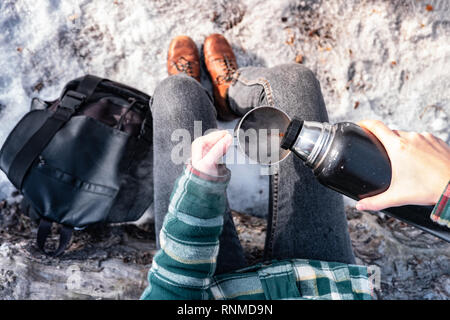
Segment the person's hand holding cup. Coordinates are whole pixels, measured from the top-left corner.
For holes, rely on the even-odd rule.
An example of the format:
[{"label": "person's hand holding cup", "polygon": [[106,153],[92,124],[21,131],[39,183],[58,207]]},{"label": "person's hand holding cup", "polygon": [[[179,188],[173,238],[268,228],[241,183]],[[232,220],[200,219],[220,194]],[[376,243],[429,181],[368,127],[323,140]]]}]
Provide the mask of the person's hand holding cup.
[{"label": "person's hand holding cup", "polygon": [[223,157],[227,152],[233,140],[231,134],[225,130],[215,131],[199,138],[195,139],[192,144],[191,159],[192,166],[199,171],[213,176],[217,176],[219,172],[218,169],[218,165]]}]

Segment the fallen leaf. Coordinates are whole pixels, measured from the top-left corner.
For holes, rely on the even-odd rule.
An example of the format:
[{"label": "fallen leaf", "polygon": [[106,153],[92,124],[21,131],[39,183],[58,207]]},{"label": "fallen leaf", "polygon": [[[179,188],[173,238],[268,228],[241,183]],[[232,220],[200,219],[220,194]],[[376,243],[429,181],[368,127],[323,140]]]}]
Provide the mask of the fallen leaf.
[{"label": "fallen leaf", "polygon": [[44,86],[42,82],[40,82],[36,84],[33,89],[34,89],[34,91],[40,92]]},{"label": "fallen leaf", "polygon": [[22,52],[23,50],[23,48],[19,47],[17,49],[18,52]]},{"label": "fallen leaf", "polygon": [[74,14],[70,16],[67,18],[71,21],[72,21],[76,20],[79,16],[76,14]]},{"label": "fallen leaf", "polygon": [[397,64],[397,62],[396,61],[392,61],[391,64],[392,66],[396,66]]},{"label": "fallen leaf", "polygon": [[214,11],[211,17],[211,22],[216,22],[220,16],[216,11]]},{"label": "fallen leaf", "polygon": [[303,63],[304,58],[302,54],[298,54],[295,59],[295,62],[301,64]]},{"label": "fallen leaf", "polygon": [[320,44],[318,49],[320,52],[327,51],[332,51],[332,48],[330,47],[321,47]]},{"label": "fallen leaf", "polygon": [[428,4],[426,7],[426,10],[429,12],[433,11],[433,9],[434,9],[432,5]]},{"label": "fallen leaf", "polygon": [[359,107],[360,103],[359,101],[356,101],[354,107],[354,109],[357,109]]},{"label": "fallen leaf", "polygon": [[290,36],[286,42],[284,42],[288,45],[293,45],[294,41],[294,37],[295,36],[291,35]]},{"label": "fallen leaf", "polygon": [[308,35],[309,37],[318,36],[320,37],[319,30],[320,29],[315,29],[311,31],[310,31]]}]

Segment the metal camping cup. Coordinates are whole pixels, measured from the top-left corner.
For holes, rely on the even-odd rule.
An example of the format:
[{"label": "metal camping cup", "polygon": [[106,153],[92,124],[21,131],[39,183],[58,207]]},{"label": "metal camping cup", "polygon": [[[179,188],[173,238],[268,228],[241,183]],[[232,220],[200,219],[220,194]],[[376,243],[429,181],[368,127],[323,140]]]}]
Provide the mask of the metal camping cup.
[{"label": "metal camping cup", "polygon": [[235,135],[237,139],[238,148],[246,155],[248,159],[262,165],[275,165],[287,158],[291,150],[285,150],[280,147],[281,140],[291,121],[290,117],[283,111],[274,107],[262,106],[253,109],[246,114],[242,118],[238,123],[235,129]]}]

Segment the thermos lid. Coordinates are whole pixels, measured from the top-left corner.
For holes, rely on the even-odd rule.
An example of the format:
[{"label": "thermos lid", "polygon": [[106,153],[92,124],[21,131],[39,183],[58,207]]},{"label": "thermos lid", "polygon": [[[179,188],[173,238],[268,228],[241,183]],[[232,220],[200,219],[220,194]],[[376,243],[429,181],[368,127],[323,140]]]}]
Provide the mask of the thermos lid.
[{"label": "thermos lid", "polygon": [[293,145],[294,145],[303,126],[303,120],[300,120],[296,118],[294,118],[290,123],[285,133],[281,142],[281,148],[285,149],[286,150],[290,150]]}]

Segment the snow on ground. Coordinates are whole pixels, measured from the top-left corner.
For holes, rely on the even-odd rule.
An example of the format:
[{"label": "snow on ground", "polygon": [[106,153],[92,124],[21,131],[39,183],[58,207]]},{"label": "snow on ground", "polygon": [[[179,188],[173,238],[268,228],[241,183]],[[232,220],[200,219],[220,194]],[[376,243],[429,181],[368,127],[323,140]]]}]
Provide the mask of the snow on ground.
[{"label": "snow on ground", "polygon": [[[31,98],[37,96],[48,100],[57,97],[64,84],[71,79],[86,73],[90,73],[126,83],[151,94],[159,82],[166,77],[166,57],[168,44],[175,35],[184,34],[191,36],[200,48],[205,37],[211,33],[223,33],[234,47],[240,66],[256,65],[270,67],[281,63],[301,61],[315,72],[321,82],[330,117],[333,122],[345,120],[356,121],[368,118],[383,120],[393,128],[415,131],[429,131],[449,142],[450,70],[450,3],[445,0],[415,0],[391,1],[384,0],[278,1],[250,0],[188,0],[184,1],[162,0],[145,1],[137,0],[58,1],[2,0],[0,6],[0,145],[18,121],[28,110]],[[267,206],[268,178],[259,175],[258,167],[232,166],[233,176],[229,192],[232,207],[237,211],[263,213]],[[0,174],[0,199],[6,197],[12,190],[4,175]],[[212,89],[204,72],[202,82],[207,88]],[[234,129],[234,122],[220,126]]]}]

